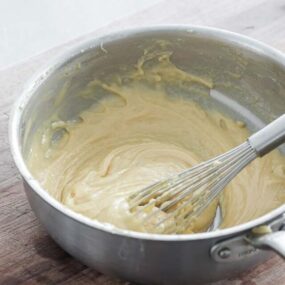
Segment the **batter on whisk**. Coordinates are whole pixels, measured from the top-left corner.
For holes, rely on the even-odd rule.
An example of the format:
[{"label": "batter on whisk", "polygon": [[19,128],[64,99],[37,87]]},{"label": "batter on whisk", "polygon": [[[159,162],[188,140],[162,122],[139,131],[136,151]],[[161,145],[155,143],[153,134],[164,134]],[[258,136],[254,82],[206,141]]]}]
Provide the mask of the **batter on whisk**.
[{"label": "batter on whisk", "polygon": [[[172,96],[170,91],[176,86],[178,90],[200,93],[205,97],[213,85],[209,78],[202,78],[187,73],[174,66],[169,59],[172,54],[167,52],[161,53],[146,53],[140,60],[134,69],[122,75],[104,81],[96,80],[91,81],[83,92],[77,95],[91,98],[105,92],[106,96],[102,98],[73,121],[62,121],[57,114],[38,130],[32,144],[28,163],[31,171],[50,194],[71,209],[85,216],[126,229],[145,232],[159,232],[159,230],[145,224],[129,209],[128,198],[131,194],[155,182],[176,174],[198,163],[224,152],[241,143],[248,137],[249,133],[244,124],[236,121],[214,110],[205,110],[195,102],[182,96]],[[222,228],[233,226],[258,217],[283,204],[285,200],[285,158],[275,151],[262,159],[255,161],[245,169],[228,185],[219,201],[222,207],[223,217]],[[212,222],[218,201],[216,201],[184,233],[205,231]],[[168,213],[161,213],[158,217],[163,219]],[[55,134],[60,134],[57,140],[53,140]]]}]

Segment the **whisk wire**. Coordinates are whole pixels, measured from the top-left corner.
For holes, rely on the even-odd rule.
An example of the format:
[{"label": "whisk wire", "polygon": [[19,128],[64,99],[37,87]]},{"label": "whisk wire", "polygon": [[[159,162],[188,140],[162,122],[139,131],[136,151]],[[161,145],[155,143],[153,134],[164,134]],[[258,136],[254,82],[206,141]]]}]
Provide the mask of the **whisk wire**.
[{"label": "whisk wire", "polygon": [[[229,172],[229,170],[224,173],[228,173],[222,178],[217,181],[218,179],[212,180],[210,184],[204,184],[204,188],[199,189],[199,193],[192,199],[187,199],[185,203],[174,211],[170,213],[170,215],[158,222],[157,227],[161,224],[166,222],[167,219],[174,217],[185,208],[192,205],[189,210],[180,215],[180,221],[181,218],[186,219],[191,223],[194,216],[199,216],[213,201],[217,197],[220,190],[223,189],[226,184],[230,182],[235,175],[243,169],[244,165],[235,163],[233,168]],[[246,160],[243,162],[246,164],[255,158],[255,154],[247,152],[243,156],[248,155]],[[183,228],[187,228],[190,224],[182,224]]]},{"label": "whisk wire", "polygon": [[[177,178],[173,179],[173,183],[178,180],[182,183],[189,178],[187,174],[191,173],[193,178],[196,175],[201,175],[201,171],[208,168],[210,163],[221,160],[222,163],[225,160],[230,156],[234,155],[236,152],[240,152],[240,148],[248,144],[244,142],[244,144],[237,147],[228,152],[227,152],[209,160],[207,162],[203,162],[191,168],[184,171],[177,176]],[[148,200],[153,196],[159,192],[162,192],[170,186],[169,181],[171,181],[171,178],[161,182],[161,181],[156,182],[145,188],[141,191],[138,193],[133,194],[135,195],[130,196],[130,208],[132,208],[136,207],[144,201],[142,200]]]},{"label": "whisk wire", "polygon": [[198,217],[199,216],[204,212],[206,208],[208,208],[211,203],[217,198],[221,191],[223,189],[244,167],[246,165],[257,157],[256,156],[255,154],[251,154],[248,158],[247,163],[235,165],[237,166],[231,170],[233,171],[229,173],[222,179],[208,192],[209,196],[208,196],[204,199],[198,199],[199,203],[200,201],[200,206],[191,213],[191,216],[187,216],[186,224],[183,225],[183,229],[187,229],[190,225],[194,217]]},{"label": "whisk wire", "polygon": [[173,177],[160,182],[157,182],[130,196],[129,203],[130,210],[137,214],[144,213],[144,224],[150,224],[158,228],[163,233],[182,233],[191,229],[191,225],[197,217],[203,213],[219,195],[227,184],[247,165],[258,156],[262,156],[269,152],[278,146],[285,142],[285,115],[283,115],[256,133],[249,137],[247,141],[231,150],[205,162],[197,165]]},{"label": "whisk wire", "polygon": [[[170,178],[163,181],[155,183],[147,187],[140,192],[130,197],[130,209],[134,210],[138,207],[140,208],[136,212],[137,215],[147,211],[147,208],[155,208],[145,217],[143,222],[146,223],[161,211],[168,215],[154,224],[157,228],[173,218],[178,221],[174,227],[176,233],[190,226],[194,217],[200,215],[215,199],[218,195],[221,189],[248,163],[256,157],[256,154],[247,141],[241,145],[233,149],[206,162],[200,164],[179,174],[176,178]],[[163,233],[173,232],[174,229],[168,229]]]}]

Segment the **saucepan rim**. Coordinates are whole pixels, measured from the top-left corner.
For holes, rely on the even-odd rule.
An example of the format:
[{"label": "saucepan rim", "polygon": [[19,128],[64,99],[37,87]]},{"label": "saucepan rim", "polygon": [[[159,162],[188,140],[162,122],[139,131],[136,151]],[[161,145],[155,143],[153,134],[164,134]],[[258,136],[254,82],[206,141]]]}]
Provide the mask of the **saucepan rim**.
[{"label": "saucepan rim", "polygon": [[216,28],[204,26],[186,25],[158,25],[117,31],[105,36],[89,39],[70,49],[62,55],[56,58],[48,65],[31,78],[23,89],[20,98],[17,100],[12,109],[9,127],[9,137],[12,156],[17,167],[23,178],[38,196],[55,209],[70,218],[89,227],[116,235],[143,240],[172,241],[185,241],[216,238],[221,238],[248,230],[259,225],[264,224],[285,213],[285,204],[262,216],[249,222],[232,227],[211,232],[198,233],[194,234],[171,235],[153,234],[136,232],[118,228],[114,226],[91,219],[73,211],[65,206],[50,195],[37,181],[30,172],[22,156],[19,133],[23,111],[32,97],[36,90],[45,80],[52,73],[69,60],[71,60],[79,54],[103,44],[107,42],[111,42],[118,39],[123,39],[136,34],[142,34],[166,32],[186,32],[208,37],[222,40],[226,43],[234,43],[267,56],[285,67],[285,56],[279,51],[263,43],[243,35],[228,31]]}]

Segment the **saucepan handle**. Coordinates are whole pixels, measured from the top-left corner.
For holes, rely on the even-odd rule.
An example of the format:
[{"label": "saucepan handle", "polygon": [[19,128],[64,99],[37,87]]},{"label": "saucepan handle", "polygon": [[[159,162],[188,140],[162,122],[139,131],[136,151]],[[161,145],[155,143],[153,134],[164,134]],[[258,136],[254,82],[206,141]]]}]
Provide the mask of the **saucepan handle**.
[{"label": "saucepan handle", "polygon": [[272,233],[266,234],[258,237],[250,238],[248,240],[251,244],[257,248],[264,249],[271,249],[275,251],[278,254],[285,259],[285,231],[278,231]]},{"label": "saucepan handle", "polygon": [[234,262],[259,254],[260,250],[266,250],[270,249],[274,251],[278,254],[285,259],[285,214],[283,214],[268,224],[262,225],[257,227],[253,229],[249,233],[236,236],[221,241],[217,243],[211,248],[210,253],[211,257],[217,262],[222,263]]}]

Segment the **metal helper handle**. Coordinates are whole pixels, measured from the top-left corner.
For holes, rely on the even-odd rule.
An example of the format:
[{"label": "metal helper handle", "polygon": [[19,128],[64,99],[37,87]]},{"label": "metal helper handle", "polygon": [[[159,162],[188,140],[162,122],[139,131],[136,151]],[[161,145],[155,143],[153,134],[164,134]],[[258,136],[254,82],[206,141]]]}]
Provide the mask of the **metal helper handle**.
[{"label": "metal helper handle", "polygon": [[[210,253],[212,257],[216,262],[223,263],[233,262],[241,260],[252,257],[259,254],[260,250],[273,250],[283,258],[285,259],[285,213],[279,217],[271,222],[270,224],[264,225],[268,233],[262,234],[262,230],[260,234],[256,233],[253,229],[248,233],[237,236],[235,236],[217,243],[211,249]],[[261,228],[260,227],[254,229]]]},{"label": "metal helper handle", "polygon": [[275,251],[278,254],[285,259],[285,231],[279,231],[263,235],[259,237],[254,238],[250,238],[248,241],[254,246],[257,248],[264,249],[271,249]]},{"label": "metal helper handle", "polygon": [[249,242],[256,247],[262,249],[271,249],[273,250],[285,259],[285,231],[280,231],[268,234],[258,237],[251,239],[249,239]]},{"label": "metal helper handle", "polygon": [[266,154],[283,143],[285,142],[285,114],[284,114],[278,118],[257,132],[248,138],[248,140],[250,144],[260,157]]}]

